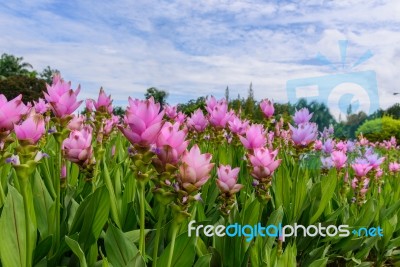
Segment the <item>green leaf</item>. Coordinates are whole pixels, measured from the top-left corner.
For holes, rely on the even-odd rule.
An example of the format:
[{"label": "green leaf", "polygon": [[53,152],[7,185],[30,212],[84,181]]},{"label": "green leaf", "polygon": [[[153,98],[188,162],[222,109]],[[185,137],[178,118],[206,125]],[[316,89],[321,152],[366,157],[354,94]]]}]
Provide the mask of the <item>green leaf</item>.
[{"label": "green leaf", "polygon": [[79,235],[79,243],[84,245],[84,251],[87,251],[91,245],[95,243],[99,237],[104,226],[107,221],[109,213],[110,207],[110,202],[107,187],[103,186],[96,189],[91,198],[87,208],[85,211],[83,223],[82,228]]},{"label": "green leaf", "polygon": [[34,251],[34,260],[33,264],[35,265],[43,259],[47,255],[51,248],[52,244],[52,236],[47,236],[45,239],[39,242]]},{"label": "green leaf", "polygon": [[208,255],[204,255],[200,257],[199,258],[196,262],[194,266],[195,267],[210,267],[211,260],[212,256],[212,254],[206,254]]},{"label": "green leaf", "polygon": [[49,223],[51,219],[49,216],[51,207],[54,202],[51,197],[45,186],[39,173],[36,171],[35,175],[33,178],[32,189],[34,206],[35,210],[37,223],[40,234],[42,239],[48,236],[49,230]]},{"label": "green leaf", "polygon": [[65,241],[69,247],[70,247],[74,254],[78,257],[80,264],[81,267],[87,267],[87,265],[84,253],[81,248],[78,242],[74,240],[67,236],[65,237]]},{"label": "green leaf", "polygon": [[13,267],[17,266],[26,267],[26,237],[25,220],[23,200],[22,197],[14,187],[9,186],[9,191],[0,219],[0,238],[1,236],[0,249],[1,261],[4,267]]},{"label": "green leaf", "polygon": [[126,234],[125,234],[119,229],[114,226],[115,225],[110,224],[107,230],[104,241],[107,257],[111,264],[116,267],[123,267],[128,266],[128,264],[134,257],[137,254],[138,250],[134,244],[134,243],[130,241]]},{"label": "green leaf", "polygon": [[120,221],[119,211],[117,207],[117,202],[115,194],[113,185],[111,181],[110,175],[105,160],[103,160],[103,168],[104,168],[102,173],[104,174],[103,176],[105,184],[108,190],[110,199],[111,215],[113,220],[120,229],[122,227]]},{"label": "green leaf", "polygon": [[310,267],[322,267],[327,265],[328,259],[329,258],[323,258],[318,260],[317,260],[313,262],[308,266]]},{"label": "green leaf", "polygon": [[323,212],[329,201],[330,201],[334,194],[337,182],[336,172],[330,171],[328,175],[322,179],[321,184],[321,200],[318,209],[315,214],[311,217],[310,222],[310,224],[313,224],[320,216]]},{"label": "green leaf", "polygon": [[[196,255],[195,248],[195,236],[188,237],[188,233],[186,232],[177,237],[173,253],[172,264],[171,266],[177,267],[186,266],[192,266]],[[170,243],[163,252],[158,261],[158,266],[167,266],[169,253],[171,249]]]}]

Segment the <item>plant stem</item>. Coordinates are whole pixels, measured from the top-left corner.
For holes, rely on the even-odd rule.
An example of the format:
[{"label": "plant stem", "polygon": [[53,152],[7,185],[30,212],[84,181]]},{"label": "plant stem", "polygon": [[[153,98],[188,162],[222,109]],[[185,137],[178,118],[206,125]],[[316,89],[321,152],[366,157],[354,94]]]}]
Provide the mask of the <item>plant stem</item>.
[{"label": "plant stem", "polygon": [[32,266],[33,262],[33,252],[35,247],[36,239],[36,223],[35,212],[33,206],[33,202],[32,195],[30,187],[28,177],[19,177],[21,188],[21,193],[23,198],[24,208],[25,220],[26,242],[26,266]]},{"label": "plant stem", "polygon": [[177,225],[174,221],[172,227],[172,236],[169,254],[167,267],[171,267],[173,255],[175,244],[175,242],[178,230],[178,223]]},{"label": "plant stem", "polygon": [[159,218],[156,227],[156,232],[154,249],[153,254],[153,265],[151,266],[155,267],[157,266],[158,254],[159,243],[161,232],[161,228],[163,224],[165,211],[166,207],[163,205],[161,205],[159,214]]},{"label": "plant stem", "polygon": [[139,181],[138,184],[139,194],[140,214],[140,233],[139,246],[139,250],[142,256],[145,256],[145,200],[145,184],[141,181]]}]

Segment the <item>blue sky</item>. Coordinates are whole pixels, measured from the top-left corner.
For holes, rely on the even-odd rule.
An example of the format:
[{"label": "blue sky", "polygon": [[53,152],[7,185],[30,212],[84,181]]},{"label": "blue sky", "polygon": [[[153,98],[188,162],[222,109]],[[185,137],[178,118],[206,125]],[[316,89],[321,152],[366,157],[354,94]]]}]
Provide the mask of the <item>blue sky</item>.
[{"label": "blue sky", "polygon": [[[39,70],[49,65],[60,70],[65,79],[72,81],[73,86],[82,85],[81,98],[95,98],[101,85],[113,96],[116,104],[125,105],[128,96],[142,98],[146,89],[153,86],[169,92],[168,102],[172,104],[211,94],[221,98],[229,85],[231,97],[246,96],[251,81],[257,99],[270,98],[281,102],[289,100],[285,85],[288,80],[337,74],[339,70],[335,70],[315,59],[319,52],[336,65],[341,62],[338,40],[348,40],[346,68],[354,71],[375,70],[378,87],[380,106],[386,107],[398,101],[391,93],[400,91],[397,79],[400,75],[400,69],[397,63],[400,59],[400,1],[390,0],[366,0],[327,1],[323,0],[285,1],[233,1],[223,0],[191,1],[183,0],[159,1],[147,0],[93,1],[13,0],[0,3],[0,51],[20,56]],[[368,49],[374,57],[354,68],[349,68]]]}]

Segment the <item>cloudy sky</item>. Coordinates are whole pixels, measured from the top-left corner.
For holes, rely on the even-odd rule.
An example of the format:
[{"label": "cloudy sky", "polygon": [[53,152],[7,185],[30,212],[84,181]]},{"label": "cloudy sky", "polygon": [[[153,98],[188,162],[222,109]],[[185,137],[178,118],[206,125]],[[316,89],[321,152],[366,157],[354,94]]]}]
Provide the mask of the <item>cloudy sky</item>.
[{"label": "cloudy sky", "polygon": [[[231,97],[246,96],[249,84],[252,83],[256,99],[271,98],[281,102],[289,100],[288,81],[307,78],[322,77],[318,82],[333,85],[348,81],[346,86],[339,85],[339,94],[345,94],[346,90],[374,90],[376,80],[380,107],[386,107],[400,100],[400,96],[393,96],[393,92],[399,92],[398,81],[400,74],[400,0],[349,0],[245,1],[211,0],[198,1],[178,0],[161,1],[147,0],[91,1],[15,0],[0,2],[0,52],[22,56],[39,71],[48,65],[60,70],[66,80],[71,80],[74,87],[81,83],[82,89],[81,98],[95,97],[101,85],[113,96],[116,104],[125,105],[128,96],[142,98],[146,89],[153,86],[169,92],[168,102],[172,104],[211,94],[222,97],[228,85]],[[338,44],[339,40],[348,40],[346,58],[343,62]],[[362,71],[370,71],[366,78],[371,87],[366,89],[364,84],[356,79]],[[350,102],[365,101],[365,92],[358,92]],[[360,64],[354,64],[365,55],[373,56]]]}]

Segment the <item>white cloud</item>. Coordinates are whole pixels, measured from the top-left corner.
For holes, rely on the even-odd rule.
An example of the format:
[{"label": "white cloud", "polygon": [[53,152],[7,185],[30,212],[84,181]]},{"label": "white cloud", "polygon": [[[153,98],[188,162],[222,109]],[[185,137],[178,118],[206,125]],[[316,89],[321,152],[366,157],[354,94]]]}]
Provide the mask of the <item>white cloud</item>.
[{"label": "white cloud", "polygon": [[400,58],[400,50],[396,48],[400,40],[398,32],[400,25],[400,4],[396,1],[370,1],[368,5],[362,0],[344,1],[306,1],[270,3],[255,0],[251,1],[214,0],[202,1],[130,1],[126,0],[114,2],[75,1],[62,3],[50,0],[32,1],[7,1],[0,5],[0,46],[4,52],[22,56],[39,70],[48,65],[61,70],[66,79],[72,80],[74,85],[82,84],[82,97],[95,97],[101,85],[115,98],[116,102],[123,103],[129,95],[136,97],[143,97],[146,88],[153,86],[169,91],[171,104],[182,99],[188,100],[207,94],[216,94],[222,97],[226,86],[230,88],[231,96],[245,96],[251,81],[257,98],[273,98],[278,101],[287,101],[286,81],[290,79],[327,75],[335,72],[325,66],[306,64],[320,52],[333,62],[341,61],[337,40],[349,39],[348,60],[356,60],[364,51],[371,49],[374,57],[354,70],[370,69],[376,71],[382,107],[386,107],[398,101],[392,97],[392,92],[400,90],[395,87],[400,74],[396,64]]}]

